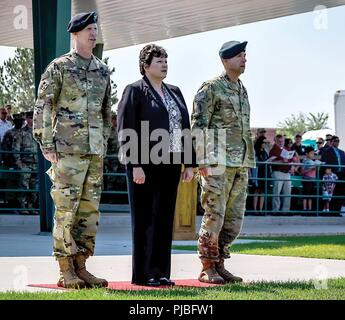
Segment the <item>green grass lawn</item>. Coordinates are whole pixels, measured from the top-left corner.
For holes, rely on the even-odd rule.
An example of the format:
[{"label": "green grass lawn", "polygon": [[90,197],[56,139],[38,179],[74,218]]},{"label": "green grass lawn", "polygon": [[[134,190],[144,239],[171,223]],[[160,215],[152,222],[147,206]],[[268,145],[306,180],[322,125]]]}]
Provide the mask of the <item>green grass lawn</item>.
[{"label": "green grass lawn", "polygon": [[[332,259],[345,260],[345,236],[341,235],[337,236],[307,236],[271,237],[256,237],[240,238],[243,239],[270,240],[275,240],[281,242],[262,242],[243,244],[234,244],[231,248],[231,253],[244,254],[266,255],[279,256],[288,256],[313,258]],[[174,249],[181,250],[189,250],[196,251],[196,246],[173,246]]]},{"label": "green grass lawn", "polygon": [[55,292],[22,293],[14,292],[0,293],[0,300],[23,300],[27,299],[44,300],[167,300],[216,300],[220,299],[225,300],[306,300],[310,299],[315,300],[345,300],[345,278],[328,280],[325,287],[318,289],[313,282],[288,282],[284,283],[266,282],[259,282],[244,284],[225,285],[220,287],[206,288],[174,288],[166,290],[140,291],[114,291],[106,289],[85,289],[77,291]]}]

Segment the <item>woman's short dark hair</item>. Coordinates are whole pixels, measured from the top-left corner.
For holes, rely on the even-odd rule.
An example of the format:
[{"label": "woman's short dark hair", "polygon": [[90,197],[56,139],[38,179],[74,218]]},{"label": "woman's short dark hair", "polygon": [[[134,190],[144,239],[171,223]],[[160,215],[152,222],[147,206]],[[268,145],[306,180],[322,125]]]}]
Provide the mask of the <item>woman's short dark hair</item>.
[{"label": "woman's short dark hair", "polygon": [[160,57],[167,58],[168,56],[167,52],[166,51],[163,47],[155,45],[156,44],[151,44],[147,45],[140,51],[139,60],[140,73],[145,76],[145,71],[144,66],[146,65],[150,65],[152,61],[153,57]]}]

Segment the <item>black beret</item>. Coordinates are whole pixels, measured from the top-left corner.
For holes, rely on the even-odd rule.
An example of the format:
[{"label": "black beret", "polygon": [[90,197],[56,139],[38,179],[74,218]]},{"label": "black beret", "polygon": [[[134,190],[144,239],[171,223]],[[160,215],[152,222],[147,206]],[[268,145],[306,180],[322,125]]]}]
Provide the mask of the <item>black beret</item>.
[{"label": "black beret", "polygon": [[13,120],[24,120],[22,113],[17,113],[19,114],[13,114]]},{"label": "black beret", "polygon": [[33,117],[33,111],[27,111],[26,113],[25,111],[25,116],[28,117]]},{"label": "black beret", "polygon": [[70,33],[77,32],[83,30],[86,26],[90,24],[97,23],[98,17],[97,13],[93,11],[94,12],[82,13],[76,14],[76,15],[72,17],[68,25],[67,29]]},{"label": "black beret", "polygon": [[245,52],[247,41],[242,42],[242,43],[238,41],[231,41],[224,43],[219,51],[219,54],[221,58],[225,59],[229,59],[237,55],[242,52]]}]

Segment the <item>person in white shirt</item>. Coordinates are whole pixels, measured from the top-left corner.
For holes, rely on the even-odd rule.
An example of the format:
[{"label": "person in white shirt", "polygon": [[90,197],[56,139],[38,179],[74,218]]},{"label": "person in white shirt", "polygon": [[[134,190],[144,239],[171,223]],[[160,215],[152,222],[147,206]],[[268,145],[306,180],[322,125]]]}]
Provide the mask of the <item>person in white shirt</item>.
[{"label": "person in white shirt", "polygon": [[12,111],[12,106],[11,104],[7,104],[6,106],[5,104],[5,108],[7,112],[6,121],[7,119],[10,123],[11,121],[12,126],[14,124],[13,120]]},{"label": "person in white shirt", "polygon": [[6,120],[8,114],[5,108],[3,107],[1,108],[0,109],[0,142],[2,141],[3,137],[7,131],[13,127],[12,123],[10,121]]}]

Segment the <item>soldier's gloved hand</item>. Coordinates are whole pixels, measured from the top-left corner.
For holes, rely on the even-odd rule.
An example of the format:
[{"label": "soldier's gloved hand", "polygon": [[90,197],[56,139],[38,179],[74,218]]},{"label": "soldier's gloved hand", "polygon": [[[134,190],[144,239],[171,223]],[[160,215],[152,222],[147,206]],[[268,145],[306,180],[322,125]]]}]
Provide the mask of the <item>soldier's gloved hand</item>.
[{"label": "soldier's gloved hand", "polygon": [[43,155],[44,156],[46,160],[50,161],[52,163],[57,163],[57,156],[56,152],[44,152]]},{"label": "soldier's gloved hand", "polygon": [[145,182],[145,174],[142,168],[140,167],[134,167],[133,170],[133,181],[138,184],[144,184]]},{"label": "soldier's gloved hand", "polygon": [[200,168],[198,169],[200,176],[206,177],[210,175],[211,175],[212,171],[211,173],[211,167],[202,167],[204,168]]}]

